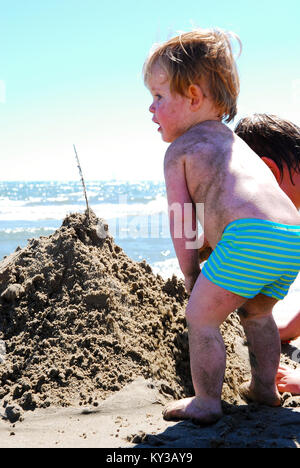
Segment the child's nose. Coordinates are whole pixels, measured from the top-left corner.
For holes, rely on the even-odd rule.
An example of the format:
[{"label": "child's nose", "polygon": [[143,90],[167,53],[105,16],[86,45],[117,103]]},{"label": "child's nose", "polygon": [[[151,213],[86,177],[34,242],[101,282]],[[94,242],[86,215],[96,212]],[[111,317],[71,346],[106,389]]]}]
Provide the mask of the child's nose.
[{"label": "child's nose", "polygon": [[153,113],[155,112],[154,103],[152,103],[149,108],[149,110],[152,114]]}]

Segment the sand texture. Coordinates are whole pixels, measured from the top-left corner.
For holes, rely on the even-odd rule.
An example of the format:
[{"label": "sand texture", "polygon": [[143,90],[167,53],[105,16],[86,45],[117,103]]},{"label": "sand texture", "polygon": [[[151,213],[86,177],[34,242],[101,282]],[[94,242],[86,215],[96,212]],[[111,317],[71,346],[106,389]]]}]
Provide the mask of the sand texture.
[{"label": "sand texture", "polygon": [[[222,397],[225,415],[221,421],[207,428],[196,426],[191,422],[173,423],[163,421],[161,415],[162,407],[168,400],[193,394],[189,368],[188,339],[184,313],[187,297],[182,280],[174,277],[166,281],[153,273],[149,265],[131,260],[109,234],[107,224],[92,213],[89,222],[85,215],[76,213],[68,216],[53,235],[30,240],[26,248],[18,250],[0,263],[0,358],[0,447],[35,446],[129,447],[142,446],[183,447],[208,446],[245,446],[255,444],[266,446],[299,446],[300,399],[285,393],[282,408],[275,409],[246,404],[239,396],[239,385],[249,378],[249,366],[243,331],[236,314],[232,313],[221,329],[227,349],[227,365]],[[292,346],[287,346],[281,360],[292,367],[298,365],[291,359],[297,349]]]}]

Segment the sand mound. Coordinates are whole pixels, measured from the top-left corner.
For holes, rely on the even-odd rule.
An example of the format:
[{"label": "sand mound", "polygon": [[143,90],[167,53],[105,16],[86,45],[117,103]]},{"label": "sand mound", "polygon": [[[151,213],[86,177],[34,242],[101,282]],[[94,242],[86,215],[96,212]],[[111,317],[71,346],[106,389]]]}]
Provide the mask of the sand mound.
[{"label": "sand mound", "polygon": [[[60,228],[51,236],[31,240],[26,248],[18,251],[0,264],[0,340],[5,344],[6,354],[0,366],[0,398],[5,406],[18,404],[24,411],[53,405],[64,406],[82,404],[92,404],[97,406],[98,402],[140,376],[160,381],[161,391],[174,397],[193,394],[189,368],[187,332],[184,315],[184,310],[187,299],[183,283],[175,277],[165,282],[159,275],[153,274],[149,265],[132,261],[114,241],[107,231],[107,225],[92,213],[89,224],[85,215],[75,214],[68,215]],[[238,387],[247,377],[248,368],[235,352],[236,342],[244,336],[238,319],[233,313],[221,328],[227,350],[227,368],[222,398],[231,403],[239,402]],[[100,238],[99,233],[107,232],[106,238]]]}]

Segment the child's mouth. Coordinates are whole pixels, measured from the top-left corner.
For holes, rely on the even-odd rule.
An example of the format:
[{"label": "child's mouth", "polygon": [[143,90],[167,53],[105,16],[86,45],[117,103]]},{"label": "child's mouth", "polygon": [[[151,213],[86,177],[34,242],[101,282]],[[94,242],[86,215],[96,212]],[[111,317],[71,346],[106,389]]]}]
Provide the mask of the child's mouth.
[{"label": "child's mouth", "polygon": [[157,130],[158,132],[161,131],[161,127],[158,121],[153,117],[152,121],[156,124],[158,125],[158,129]]}]

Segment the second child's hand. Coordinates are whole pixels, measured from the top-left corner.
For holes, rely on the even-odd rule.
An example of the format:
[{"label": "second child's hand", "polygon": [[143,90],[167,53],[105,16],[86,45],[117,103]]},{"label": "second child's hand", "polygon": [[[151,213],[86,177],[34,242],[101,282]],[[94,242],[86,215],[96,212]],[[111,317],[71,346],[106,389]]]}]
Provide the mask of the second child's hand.
[{"label": "second child's hand", "polygon": [[[198,276],[198,275],[194,276],[189,276],[185,277],[185,286],[188,294],[190,295],[193,289],[195,283],[196,283]],[[200,274],[201,270],[199,273]]]},{"label": "second child's hand", "polygon": [[[200,248],[199,248],[198,252],[199,258],[199,263],[201,263],[207,260],[212,252],[213,251],[211,247],[206,243],[205,245]],[[185,279],[185,286],[188,294],[191,294],[193,288],[195,283],[197,280],[198,276],[201,272],[201,269],[197,275],[186,276]]]},{"label": "second child's hand", "polygon": [[202,262],[207,260],[212,252],[212,248],[210,246],[206,245],[202,246],[204,247],[199,248],[198,252],[199,256],[199,262],[202,263]]}]

